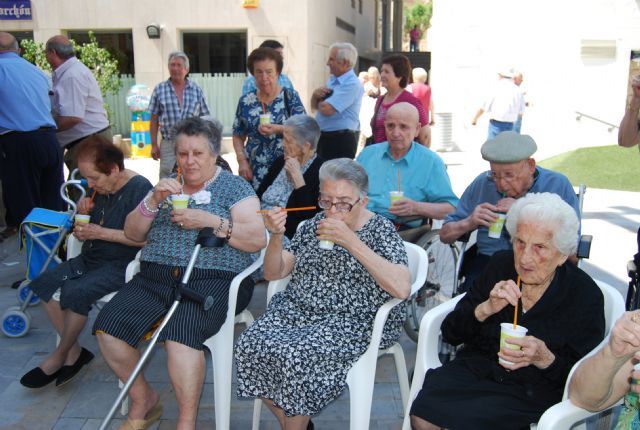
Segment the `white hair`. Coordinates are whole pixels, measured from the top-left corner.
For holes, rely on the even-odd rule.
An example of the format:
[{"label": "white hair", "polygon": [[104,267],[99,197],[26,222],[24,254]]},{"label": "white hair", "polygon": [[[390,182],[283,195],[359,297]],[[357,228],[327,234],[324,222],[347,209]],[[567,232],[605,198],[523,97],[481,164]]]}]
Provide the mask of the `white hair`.
[{"label": "white hair", "polygon": [[357,61],[358,55],[356,47],[350,43],[346,42],[338,42],[331,45],[330,50],[336,49],[336,59],[339,61],[346,61],[352,69],[354,67]]},{"label": "white hair", "polygon": [[169,54],[168,61],[169,64],[174,58],[179,58],[183,60],[186,69],[190,69],[190,65],[188,56],[182,51],[174,51]]},{"label": "white hair", "polygon": [[427,71],[423,68],[421,67],[417,67],[412,70],[412,75],[414,82],[417,82],[426,83],[426,82],[428,75]]},{"label": "white hair", "polygon": [[516,200],[507,213],[506,228],[513,239],[516,235],[517,228],[520,223],[533,223],[550,230],[553,234],[552,242],[561,254],[568,256],[576,253],[577,247],[577,240],[580,223],[575,210],[558,195],[554,193],[545,192],[543,193],[530,193],[523,197]]}]

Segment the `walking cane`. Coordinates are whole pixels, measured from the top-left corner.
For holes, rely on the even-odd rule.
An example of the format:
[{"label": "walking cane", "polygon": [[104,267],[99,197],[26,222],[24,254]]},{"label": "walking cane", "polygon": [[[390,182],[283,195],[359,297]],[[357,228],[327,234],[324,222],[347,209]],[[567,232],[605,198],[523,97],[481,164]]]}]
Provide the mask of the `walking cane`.
[{"label": "walking cane", "polygon": [[224,245],[224,239],[213,235],[213,228],[205,228],[200,231],[196,241],[196,244],[187,267],[181,281],[176,282],[174,301],[172,305],[159,326],[156,330],[150,342],[124,386],[112,406],[108,414],[101,423],[100,430],[105,430],[113,417],[118,407],[124,399],[152,351],[160,334],[175,312],[183,297],[196,302],[202,303],[204,311],[208,311],[213,304],[213,298],[210,296],[204,296],[197,292],[187,287],[187,284],[199,253],[202,247],[220,247]]}]

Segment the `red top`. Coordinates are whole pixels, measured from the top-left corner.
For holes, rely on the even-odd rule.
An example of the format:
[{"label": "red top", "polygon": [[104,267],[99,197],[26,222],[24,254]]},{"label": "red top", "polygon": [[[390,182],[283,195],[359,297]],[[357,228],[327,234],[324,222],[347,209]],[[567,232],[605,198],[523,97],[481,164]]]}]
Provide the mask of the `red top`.
[{"label": "red top", "polygon": [[427,123],[430,123],[429,113],[429,108],[432,92],[430,86],[419,82],[415,82],[410,84],[412,93],[422,104],[426,113]]},{"label": "red top", "polygon": [[384,125],[384,119],[389,108],[395,104],[402,102],[407,102],[415,106],[418,110],[419,116],[419,120],[421,127],[428,124],[428,120],[427,115],[421,101],[409,92],[404,89],[397,98],[392,102],[388,104],[383,103],[379,100],[385,96],[379,98],[376,104],[376,108],[380,102],[382,103],[377,111],[377,115],[374,123],[373,132],[374,142],[377,143],[383,142],[387,140]]}]

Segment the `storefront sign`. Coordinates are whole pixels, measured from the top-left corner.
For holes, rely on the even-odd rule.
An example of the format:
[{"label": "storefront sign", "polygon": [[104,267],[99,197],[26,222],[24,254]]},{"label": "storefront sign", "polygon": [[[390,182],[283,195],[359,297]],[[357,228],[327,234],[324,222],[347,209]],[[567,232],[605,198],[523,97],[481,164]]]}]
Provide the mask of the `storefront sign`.
[{"label": "storefront sign", "polygon": [[0,20],[32,20],[31,1],[29,0],[0,0]]}]

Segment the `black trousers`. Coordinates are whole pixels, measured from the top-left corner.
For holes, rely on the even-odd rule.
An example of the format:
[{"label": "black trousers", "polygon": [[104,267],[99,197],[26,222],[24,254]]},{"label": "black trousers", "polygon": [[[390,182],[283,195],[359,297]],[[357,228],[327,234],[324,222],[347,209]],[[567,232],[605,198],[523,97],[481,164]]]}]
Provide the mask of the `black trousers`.
[{"label": "black trousers", "polygon": [[64,203],[60,195],[60,187],[63,182],[63,161],[62,150],[59,146],[54,129],[42,129],[29,132],[12,132],[0,136],[0,173],[2,181],[3,198],[7,211],[6,218],[7,226],[17,227],[35,206],[58,211],[64,210]]},{"label": "black trousers", "polygon": [[359,132],[350,130],[343,130],[339,131],[321,132],[317,150],[318,155],[326,161],[337,158],[347,158],[354,159],[356,154],[359,134]]}]

